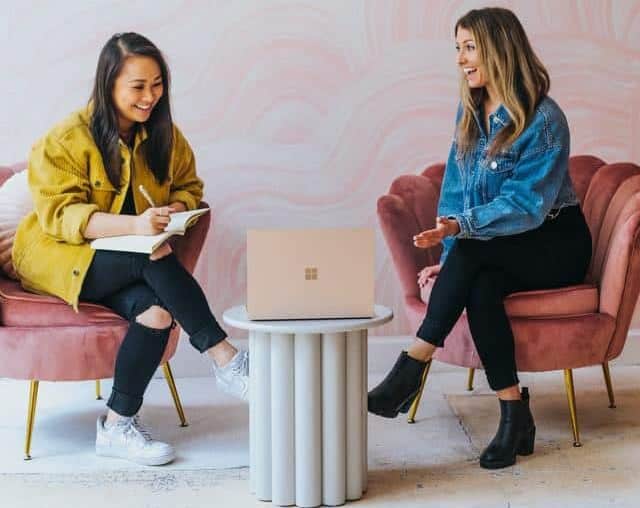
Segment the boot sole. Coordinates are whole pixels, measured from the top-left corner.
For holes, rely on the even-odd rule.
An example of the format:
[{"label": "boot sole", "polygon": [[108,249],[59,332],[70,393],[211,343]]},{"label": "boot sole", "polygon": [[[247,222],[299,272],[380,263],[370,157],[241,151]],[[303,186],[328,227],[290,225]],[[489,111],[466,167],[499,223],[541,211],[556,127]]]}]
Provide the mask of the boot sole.
[{"label": "boot sole", "polygon": [[481,460],[480,462],[480,466],[485,469],[491,469],[489,470],[505,468],[514,465],[516,462],[515,457],[513,461],[493,462],[485,462]]},{"label": "boot sole", "polygon": [[418,392],[416,391],[401,403],[399,407],[394,410],[390,411],[378,411],[368,408],[368,412],[383,417],[392,419],[397,417],[399,413],[407,414]]}]

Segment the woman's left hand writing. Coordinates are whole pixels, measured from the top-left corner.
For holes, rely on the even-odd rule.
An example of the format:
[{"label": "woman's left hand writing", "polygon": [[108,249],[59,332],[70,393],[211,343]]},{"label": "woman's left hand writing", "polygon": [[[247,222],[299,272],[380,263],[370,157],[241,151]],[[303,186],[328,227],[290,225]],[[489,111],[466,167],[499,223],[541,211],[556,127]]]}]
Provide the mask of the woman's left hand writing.
[{"label": "woman's left hand writing", "polygon": [[438,217],[436,220],[436,227],[432,229],[424,231],[413,237],[414,246],[421,248],[429,248],[434,246],[441,242],[446,236],[452,236],[458,234],[460,230],[457,220],[444,217]]}]

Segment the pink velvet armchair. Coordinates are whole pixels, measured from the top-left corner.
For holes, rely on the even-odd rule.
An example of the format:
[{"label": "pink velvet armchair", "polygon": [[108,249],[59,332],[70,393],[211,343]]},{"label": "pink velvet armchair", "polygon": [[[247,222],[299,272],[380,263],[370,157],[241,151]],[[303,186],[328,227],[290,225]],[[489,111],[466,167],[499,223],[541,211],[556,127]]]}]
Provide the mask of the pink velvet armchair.
[{"label": "pink velvet armchair", "polygon": [[[96,380],[96,397],[100,398],[100,379],[113,377],[116,355],[128,326],[127,322],[109,309],[100,305],[85,303],[79,304],[79,313],[75,313],[70,306],[58,298],[30,293],[23,290],[18,282],[10,279],[2,274],[0,278],[0,377],[30,380],[30,388],[25,445],[25,459],[30,459],[31,439],[34,421],[39,381],[63,381]],[[211,214],[206,214],[182,237],[174,237],[173,250],[190,273],[194,270],[209,228]],[[182,426],[188,426],[169,363],[176,351],[179,331],[177,327],[172,330],[166,350],[161,363]],[[0,185],[15,171],[23,168],[15,165],[11,168],[0,168]]]},{"label": "pink velvet armchair", "polygon": [[[514,293],[504,300],[514,333],[518,371],[531,372],[563,370],[575,447],[580,445],[572,369],[596,365],[602,366],[611,408],[615,406],[608,362],[620,355],[624,345],[640,289],[640,167],[631,163],[608,164],[594,156],[575,156],[570,158],[570,173],[593,238],[593,258],[584,284],[559,289]],[[405,311],[412,329],[416,330],[424,317],[433,279],[420,291],[417,282],[417,274],[423,267],[437,263],[441,253],[441,246],[426,250],[416,249],[411,242],[413,234],[434,227],[445,164],[436,164],[429,167],[420,175],[403,175],[394,180],[388,194],[378,199],[378,217],[405,295]],[[472,382],[474,369],[482,367],[471,337],[464,311],[441,349],[435,355],[436,360],[469,368],[469,389]],[[413,422],[422,392],[421,388],[409,413],[409,422]]]}]

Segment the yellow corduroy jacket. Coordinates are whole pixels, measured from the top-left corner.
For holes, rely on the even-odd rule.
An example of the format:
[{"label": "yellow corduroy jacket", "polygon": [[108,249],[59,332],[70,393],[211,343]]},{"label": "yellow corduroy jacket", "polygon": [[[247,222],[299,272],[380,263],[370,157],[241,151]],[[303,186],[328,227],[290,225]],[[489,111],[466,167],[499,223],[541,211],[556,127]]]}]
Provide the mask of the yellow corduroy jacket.
[{"label": "yellow corduroy jacket", "polygon": [[145,129],[139,129],[132,149],[122,142],[120,146],[122,158],[121,187],[117,188],[112,185],[105,170],[101,154],[92,136],[89,126],[91,107],[76,112],[52,129],[33,146],[28,162],[28,179],[35,210],[25,217],[18,226],[12,252],[14,266],[24,288],[30,291],[60,297],[77,310],[79,296],[85,276],[95,254],[83,234],[92,213],[96,211],[115,214],[120,213],[131,180],[136,211],[139,215],[150,205],[136,189],[142,183],[157,206],[161,206],[177,201],[183,202],[188,209],[196,209],[202,197],[203,182],[196,175],[194,155],[187,141],[174,124],[173,145],[168,178],[163,184],[159,184],[146,163],[141,147],[147,137]]}]

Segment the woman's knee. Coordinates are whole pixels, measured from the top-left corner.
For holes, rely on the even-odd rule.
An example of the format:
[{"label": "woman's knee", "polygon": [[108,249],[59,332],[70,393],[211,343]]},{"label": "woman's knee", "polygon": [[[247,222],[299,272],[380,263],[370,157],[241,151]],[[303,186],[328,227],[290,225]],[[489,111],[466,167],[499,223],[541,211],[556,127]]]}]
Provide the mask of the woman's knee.
[{"label": "woman's knee", "polygon": [[173,324],[173,318],[167,310],[157,305],[153,305],[136,317],[136,322],[146,327],[154,329],[167,329]]}]

